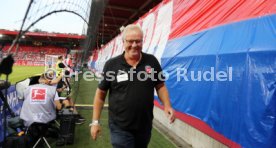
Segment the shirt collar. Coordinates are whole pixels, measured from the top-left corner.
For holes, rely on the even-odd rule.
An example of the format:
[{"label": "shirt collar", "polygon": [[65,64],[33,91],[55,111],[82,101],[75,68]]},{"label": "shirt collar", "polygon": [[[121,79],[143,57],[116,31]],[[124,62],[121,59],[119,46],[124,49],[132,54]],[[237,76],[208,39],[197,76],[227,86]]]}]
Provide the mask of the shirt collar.
[{"label": "shirt collar", "polygon": [[[133,67],[127,63],[125,58],[124,57],[125,51],[120,55],[121,63],[122,64],[126,66]],[[140,61],[137,66],[141,65],[140,64],[144,63],[145,53],[141,52],[142,57]]]}]

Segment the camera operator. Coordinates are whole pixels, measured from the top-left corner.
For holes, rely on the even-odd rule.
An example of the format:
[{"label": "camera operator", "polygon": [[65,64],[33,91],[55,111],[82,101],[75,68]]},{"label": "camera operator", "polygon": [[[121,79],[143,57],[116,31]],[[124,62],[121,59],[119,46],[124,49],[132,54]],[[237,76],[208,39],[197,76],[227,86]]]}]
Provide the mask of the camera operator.
[{"label": "camera operator", "polygon": [[24,91],[23,94],[24,96],[24,100],[21,112],[20,114],[20,118],[24,120],[24,124],[28,127],[29,126],[33,123],[35,122],[40,123],[47,123],[55,119],[56,119],[56,109],[60,110],[63,106],[62,103],[60,103],[58,95],[56,91],[56,87],[54,86],[49,85],[51,82],[51,78],[47,78],[47,74],[42,74],[39,80],[39,84],[32,85],[27,87]]}]

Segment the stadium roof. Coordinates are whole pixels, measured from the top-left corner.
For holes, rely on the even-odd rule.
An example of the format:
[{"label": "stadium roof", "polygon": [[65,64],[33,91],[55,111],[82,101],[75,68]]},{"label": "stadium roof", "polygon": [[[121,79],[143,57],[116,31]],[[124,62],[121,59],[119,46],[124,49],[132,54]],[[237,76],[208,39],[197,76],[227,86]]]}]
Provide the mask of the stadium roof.
[{"label": "stadium roof", "polygon": [[[27,32],[24,36],[20,41],[21,44],[36,44],[51,45],[60,46],[68,48],[74,48],[79,47],[81,42],[85,39],[85,36],[78,35],[72,34],[63,34],[57,33],[37,32]],[[0,29],[0,36],[1,34],[0,40],[0,44],[11,44],[12,42],[16,37],[18,33],[18,31],[12,31],[8,30]]]},{"label": "stadium roof", "polygon": [[100,44],[104,44],[111,40],[112,39],[120,33],[120,29],[121,27],[134,22],[137,20],[151,9],[162,1],[163,0],[134,0],[136,1],[128,0],[109,0],[108,4],[106,6],[104,11],[104,15],[102,16],[98,31],[98,43]]},{"label": "stadium roof", "polygon": [[[50,39],[56,39],[65,40],[69,38],[72,39],[84,39],[85,37],[86,36],[82,36],[73,34],[67,34],[55,33],[39,32],[28,32],[25,34],[25,38],[27,36],[31,38],[36,38],[47,39],[45,40]],[[8,30],[0,29],[0,34],[12,37],[16,37],[16,36],[18,33],[18,31],[12,31]]]}]

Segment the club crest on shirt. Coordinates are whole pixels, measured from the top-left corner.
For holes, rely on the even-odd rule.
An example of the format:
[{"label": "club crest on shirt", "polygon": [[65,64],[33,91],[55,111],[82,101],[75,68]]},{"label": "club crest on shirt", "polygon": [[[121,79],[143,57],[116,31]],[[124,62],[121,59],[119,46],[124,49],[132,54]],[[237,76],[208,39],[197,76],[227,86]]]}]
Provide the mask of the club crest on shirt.
[{"label": "club crest on shirt", "polygon": [[32,88],[31,91],[31,104],[45,104],[46,102],[46,88]]},{"label": "club crest on shirt", "polygon": [[151,74],[152,72],[152,67],[148,65],[146,67],[145,65],[145,70],[147,74]]}]

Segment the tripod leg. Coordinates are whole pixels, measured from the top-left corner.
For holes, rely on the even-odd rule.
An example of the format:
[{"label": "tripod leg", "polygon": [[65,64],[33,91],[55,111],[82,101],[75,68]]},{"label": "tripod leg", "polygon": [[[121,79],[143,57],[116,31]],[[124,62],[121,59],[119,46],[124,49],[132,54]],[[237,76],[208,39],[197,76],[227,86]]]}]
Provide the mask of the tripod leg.
[{"label": "tripod leg", "polygon": [[49,148],[51,148],[45,137],[42,137],[44,141],[48,147]]},{"label": "tripod leg", "polygon": [[34,148],[37,146],[41,139],[40,137],[33,147]]}]

